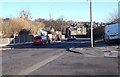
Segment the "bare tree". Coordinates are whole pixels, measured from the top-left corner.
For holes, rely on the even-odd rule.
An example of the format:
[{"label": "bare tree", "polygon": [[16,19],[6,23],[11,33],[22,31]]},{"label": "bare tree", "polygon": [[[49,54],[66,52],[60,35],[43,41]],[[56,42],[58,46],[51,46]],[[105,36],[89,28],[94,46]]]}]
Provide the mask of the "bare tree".
[{"label": "bare tree", "polygon": [[58,20],[64,21],[65,17],[64,15],[61,15]]},{"label": "bare tree", "polygon": [[3,21],[0,17],[0,36],[2,36],[2,27]]},{"label": "bare tree", "polygon": [[112,13],[111,12],[109,18],[107,20],[108,23],[120,23],[120,20],[119,13],[116,11]]},{"label": "bare tree", "polygon": [[27,10],[23,10],[20,12],[20,16],[18,17],[23,18],[29,20],[33,19],[32,18],[31,13]]},{"label": "bare tree", "polygon": [[43,28],[44,28],[45,24],[41,22],[34,22],[36,21],[32,22],[31,29],[32,34],[34,35],[38,35],[39,34],[39,30]]}]

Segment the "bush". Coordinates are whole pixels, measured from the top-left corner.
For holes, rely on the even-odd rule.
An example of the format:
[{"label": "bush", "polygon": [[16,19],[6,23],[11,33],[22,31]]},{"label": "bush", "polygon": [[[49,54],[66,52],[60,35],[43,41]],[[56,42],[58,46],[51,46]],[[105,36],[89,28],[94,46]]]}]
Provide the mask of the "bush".
[{"label": "bush", "polygon": [[93,32],[94,36],[94,40],[104,39],[103,38],[104,34],[104,30],[105,26],[100,26],[95,28],[94,29],[94,34]]},{"label": "bush", "polygon": [[40,22],[34,22],[29,20],[29,21],[25,19],[21,18],[14,18],[16,19],[11,19],[5,20],[7,19],[2,19],[1,25],[0,25],[2,29],[3,38],[4,37],[10,37],[14,35],[14,34],[18,34],[16,35],[21,34],[26,34],[27,31],[29,33],[27,34],[32,34],[32,35],[40,33],[38,32],[40,28],[44,27],[44,24]]}]

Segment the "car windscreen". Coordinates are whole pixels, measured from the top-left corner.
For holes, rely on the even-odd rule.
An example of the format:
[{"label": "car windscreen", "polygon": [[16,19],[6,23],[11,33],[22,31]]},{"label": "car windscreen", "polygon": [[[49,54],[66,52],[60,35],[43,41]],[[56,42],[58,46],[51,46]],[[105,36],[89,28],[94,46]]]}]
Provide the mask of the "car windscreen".
[{"label": "car windscreen", "polygon": [[38,36],[33,39],[41,39],[41,36]]},{"label": "car windscreen", "polygon": [[45,36],[41,36],[42,39],[45,40],[48,38]]}]

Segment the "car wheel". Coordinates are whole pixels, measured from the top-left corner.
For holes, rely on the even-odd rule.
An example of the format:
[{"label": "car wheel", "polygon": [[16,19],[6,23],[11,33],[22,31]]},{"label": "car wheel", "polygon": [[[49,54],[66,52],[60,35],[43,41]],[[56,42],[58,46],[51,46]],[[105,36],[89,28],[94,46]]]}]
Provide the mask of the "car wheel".
[{"label": "car wheel", "polygon": [[46,42],[43,42],[43,46],[45,43]]},{"label": "car wheel", "polygon": [[49,45],[51,42],[49,39],[48,41]]}]

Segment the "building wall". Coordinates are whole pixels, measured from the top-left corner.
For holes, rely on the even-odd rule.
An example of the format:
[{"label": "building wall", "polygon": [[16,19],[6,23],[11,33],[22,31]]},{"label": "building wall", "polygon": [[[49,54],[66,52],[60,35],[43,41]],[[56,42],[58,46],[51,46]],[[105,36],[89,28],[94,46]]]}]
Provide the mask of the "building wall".
[{"label": "building wall", "polygon": [[87,31],[85,27],[83,25],[82,27],[78,27],[77,30],[73,30],[71,31],[71,35],[83,35],[87,34]]}]

